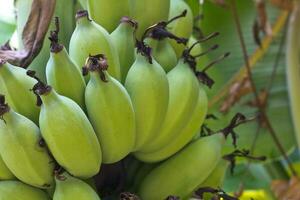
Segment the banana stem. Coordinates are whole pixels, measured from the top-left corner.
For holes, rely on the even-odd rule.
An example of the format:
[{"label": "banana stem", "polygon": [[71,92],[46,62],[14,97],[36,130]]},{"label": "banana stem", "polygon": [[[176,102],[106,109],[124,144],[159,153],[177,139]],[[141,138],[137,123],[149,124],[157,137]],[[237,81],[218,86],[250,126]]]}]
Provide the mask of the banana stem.
[{"label": "banana stem", "polygon": [[300,82],[300,62],[299,58],[300,40],[300,2],[295,0],[295,6],[290,18],[287,39],[287,49],[286,53],[287,71],[287,79],[289,90],[289,95],[291,110],[295,131],[296,139],[300,148],[300,88],[299,90]]}]

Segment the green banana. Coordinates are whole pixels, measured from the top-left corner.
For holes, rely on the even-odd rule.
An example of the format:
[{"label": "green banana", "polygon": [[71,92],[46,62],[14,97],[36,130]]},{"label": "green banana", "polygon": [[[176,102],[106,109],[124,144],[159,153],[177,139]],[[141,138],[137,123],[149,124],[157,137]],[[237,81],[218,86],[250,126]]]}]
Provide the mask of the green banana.
[{"label": "green banana", "polygon": [[120,64],[121,64],[121,77],[122,83],[124,83],[128,72],[130,67],[131,67],[135,59],[134,48],[135,48],[135,44],[134,33],[137,27],[137,22],[127,17],[122,17],[120,24],[114,31],[110,34],[111,40],[118,52]]},{"label": "green banana", "polygon": [[50,199],[47,194],[43,191],[41,190],[25,184],[19,181],[0,181],[0,200],[50,200]]},{"label": "green banana", "polygon": [[[206,187],[217,188],[221,188],[223,187],[223,183],[225,178],[226,172],[229,166],[229,162],[223,159],[220,159],[220,160],[216,166],[207,178],[200,184],[196,187],[196,189]],[[204,194],[204,200],[211,200],[212,196],[211,194]],[[188,199],[193,195],[191,193],[186,199]]]},{"label": "green banana", "polygon": [[139,46],[138,53],[136,56],[136,59],[129,71],[125,82],[125,86],[131,98],[135,112],[136,116],[136,138],[135,151],[143,147],[143,145],[147,143],[158,135],[158,131],[166,114],[168,106],[169,89],[167,77],[162,67],[148,54],[151,50],[145,46],[143,42],[137,42],[137,46]]},{"label": "green banana", "polygon": [[121,76],[119,59],[117,50],[115,49],[113,44],[107,31],[102,27],[89,19],[88,13],[85,9],[80,11],[78,11],[76,15],[77,23],[76,27],[72,35],[69,48],[70,57],[74,60],[78,67],[84,66],[85,62],[89,55],[103,54],[107,56],[108,65],[110,66],[109,73],[116,79],[120,80]]},{"label": "green banana", "polygon": [[203,182],[196,188],[206,187],[221,188],[223,185],[224,180],[226,172],[229,166],[229,162],[227,160],[221,159],[217,165],[213,170],[211,173],[204,182]]},{"label": "green banana", "polygon": [[139,151],[143,153],[148,153],[154,152],[160,149],[169,144],[172,139],[177,137],[180,132],[184,127],[190,120],[191,114],[195,109],[198,97],[199,89],[199,84],[196,76],[195,75],[188,62],[186,62],[185,58],[181,58],[178,63],[176,67],[170,71],[167,75],[168,80],[169,84],[169,103],[166,116],[164,120],[158,135],[155,137],[151,138],[152,140],[144,145]]},{"label": "green banana", "polygon": [[[203,69],[203,67],[207,65],[210,61],[207,55],[204,55],[200,57],[196,57],[197,67],[196,65],[197,70],[199,70]],[[201,44],[202,43],[198,43],[193,49],[192,47],[191,54],[192,56],[196,56],[201,54],[202,52],[203,54],[203,48]],[[193,36],[191,36],[188,41],[188,42],[187,46],[190,47],[194,44],[197,43],[197,39]]]},{"label": "green banana", "polygon": [[[188,5],[184,0],[172,0],[170,6],[169,19],[171,19],[180,14],[183,10],[187,10],[187,12],[186,16],[175,21],[174,21],[168,25],[168,27],[171,33],[172,33],[178,37],[184,38],[188,38],[191,36],[193,29],[193,15],[192,11]],[[185,46],[181,44],[179,44],[175,41],[170,39],[170,43],[175,51],[176,54],[178,58],[181,56]]]},{"label": "green banana", "polygon": [[169,143],[164,146],[160,149],[154,152],[148,153],[136,152],[135,155],[138,159],[143,161],[144,162],[157,162],[165,159],[171,156],[177,152],[181,149],[189,142],[193,139],[194,135],[198,132],[204,120],[207,113],[208,104],[208,100],[206,94],[206,93],[202,86],[199,86],[199,91],[198,98],[196,106],[192,112],[191,117],[190,115],[189,120],[186,124],[179,132],[178,136],[173,138],[169,142]]},{"label": "green banana", "polygon": [[0,79],[2,83],[0,87],[0,93],[5,95],[9,104],[14,110],[28,118],[38,124],[39,113],[40,109],[36,106],[34,93],[33,95],[30,90],[36,82],[36,81],[27,76],[26,75],[26,70],[22,68],[13,66],[8,64],[4,61],[0,59]]},{"label": "green banana", "polygon": [[50,86],[45,84],[38,79],[33,71],[28,71],[27,74],[32,77],[38,80],[38,83],[34,86],[33,91],[38,97],[38,102],[41,107],[39,122],[42,135],[53,156],[60,166],[61,166],[73,175],[83,178],[90,178],[99,172],[101,161],[101,149],[96,135],[91,124],[82,109],[72,100],[59,94]]},{"label": "green banana", "polygon": [[167,39],[175,40],[177,44],[182,44],[186,45],[188,41],[188,39],[179,37],[175,35],[167,30],[168,25],[175,21],[179,20],[181,18],[185,17],[187,14],[187,10],[184,10],[183,12],[166,21],[161,21],[147,28],[142,38],[146,38],[147,45],[148,45],[152,48],[152,52],[153,56],[158,63],[163,67],[166,72],[168,72],[176,66],[178,61],[176,53],[171,45],[169,40]]},{"label": "green banana", "polygon": [[51,198],[52,200],[54,193],[55,189],[55,185],[52,187],[48,188],[45,190],[47,193]]},{"label": "green banana", "polygon": [[121,0],[123,1],[117,0],[87,0],[88,10],[90,14],[92,19],[103,27],[109,32],[112,32],[118,25],[121,18],[121,17],[130,15],[129,14],[129,0]]},{"label": "green banana", "polygon": [[0,153],[6,165],[15,176],[22,181],[33,186],[43,188],[50,187],[53,182],[53,173],[54,167],[52,158],[50,157],[46,148],[39,145],[41,138],[40,130],[34,123],[25,117],[13,111],[5,102],[5,97],[0,94],[0,115],[2,119],[0,122]]},{"label": "green banana", "polygon": [[214,135],[201,138],[191,143],[182,150],[167,160],[163,162],[155,168],[145,177],[140,186],[138,194],[144,200],[153,200],[164,199],[171,195],[178,196],[180,199],[185,197],[195,190],[198,185],[206,179],[215,167],[221,158],[221,153],[222,147],[225,142],[225,138],[223,134],[216,134]]},{"label": "green banana", "polygon": [[300,3],[297,2],[291,15],[289,25],[287,40],[286,59],[287,67],[286,69],[289,95],[290,103],[291,108],[290,109],[292,114],[296,137],[299,147],[300,145],[300,94],[299,90],[300,78],[300,64],[299,57],[300,37],[299,39],[300,29],[299,25],[300,19]]},{"label": "green banana", "polygon": [[170,7],[170,0],[142,0],[144,1],[138,0],[129,0],[130,2],[130,15],[132,19],[136,20],[139,24],[139,26],[137,32],[137,37],[140,38],[146,29],[147,28],[152,25],[156,23],[161,21],[165,21],[168,19],[168,15]]},{"label": "green banana", "polygon": [[73,199],[80,200],[100,200],[100,198],[93,188],[83,181],[74,177],[73,177],[66,173],[61,174],[63,175],[57,175],[55,179],[56,181],[56,188],[54,193],[53,200],[75,200]]},{"label": "green banana", "polygon": [[15,179],[15,176],[13,174],[8,168],[4,162],[0,154],[0,181],[5,180],[11,180]]},{"label": "green banana", "polygon": [[99,55],[95,56],[90,56],[87,62],[86,70],[90,71],[90,80],[88,83],[85,93],[85,100],[89,118],[96,132],[100,142],[102,150],[102,162],[106,164],[115,163],[122,159],[133,150],[135,142],[135,115],[130,97],[123,85],[109,74],[107,71],[108,66],[104,55]]},{"label": "green banana", "polygon": [[85,109],[84,98],[85,87],[86,87],[85,81],[79,69],[69,56],[64,46],[58,43],[58,27],[56,31],[51,31],[50,39],[51,41],[50,56],[46,68],[46,73],[47,83],[49,84],[60,94],[70,98],[76,102],[82,109]]},{"label": "green banana", "polygon": [[83,9],[87,9],[87,0],[78,0],[79,3]]},{"label": "green banana", "polygon": [[96,191],[97,191],[97,188],[96,183],[93,177],[88,179],[82,180],[86,183],[92,188]]},{"label": "green banana", "polygon": [[[69,41],[75,24],[73,15],[74,9],[74,0],[66,0],[62,1],[56,1],[55,11],[54,15],[59,17],[62,25],[61,28],[61,38],[62,42],[65,46],[69,46]],[[17,16],[17,25],[18,45],[20,49],[25,48],[23,47],[22,36],[23,30],[27,21],[30,11],[33,0],[15,0],[15,4]],[[45,38],[43,46],[39,54],[33,61],[30,65],[29,69],[37,71],[38,76],[44,81],[46,80],[45,71],[47,62],[49,58],[49,45],[50,45],[49,41]],[[51,26],[48,28],[51,29]]]},{"label": "green banana", "polygon": [[151,41],[149,41],[149,46],[153,49],[152,53],[155,60],[163,67],[166,72],[168,72],[173,69],[176,65],[178,60],[177,61],[177,56],[175,52],[168,39],[159,40],[159,41],[151,39]]}]

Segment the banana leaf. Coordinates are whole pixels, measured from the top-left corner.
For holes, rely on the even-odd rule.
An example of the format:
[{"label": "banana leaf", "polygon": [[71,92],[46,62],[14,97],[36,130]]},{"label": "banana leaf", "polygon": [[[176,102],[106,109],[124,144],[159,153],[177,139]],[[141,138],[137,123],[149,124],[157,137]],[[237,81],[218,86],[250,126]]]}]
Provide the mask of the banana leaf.
[{"label": "banana leaf", "polygon": [[[214,130],[219,130],[228,124],[233,116],[238,112],[242,113],[249,117],[257,116],[258,111],[257,107],[248,105],[253,104],[254,96],[252,90],[247,94],[242,96],[237,103],[229,107],[228,111],[224,113],[220,113],[220,108],[230,96],[228,96],[232,83],[237,83],[245,77],[245,64],[242,51],[233,16],[229,5],[224,7],[219,6],[206,0],[203,9],[203,19],[201,22],[201,29],[205,35],[216,31],[220,32],[220,36],[208,42],[203,44],[204,49],[215,44],[219,44],[220,48],[209,55],[212,60],[228,50],[231,54],[228,58],[208,71],[208,74],[215,80],[215,84],[212,89],[208,91],[210,102],[209,113],[217,116],[219,120],[209,120],[205,123]],[[268,36],[262,37],[261,43],[262,47],[259,47],[255,42],[253,35],[253,23],[257,16],[257,11],[253,1],[237,1],[237,10],[242,28],[243,35],[250,60],[254,82],[256,86],[258,93],[263,94],[261,91],[270,85],[270,81],[274,67],[274,63],[277,57],[280,44],[286,27],[284,25],[287,20],[287,13],[267,4],[268,19],[272,27],[273,36]],[[286,152],[291,152],[295,145],[294,130],[292,125],[288,99],[285,69],[285,52],[283,48],[280,54],[279,62],[272,86],[269,92],[269,97],[265,109],[271,124],[281,144]],[[282,154],[280,153],[262,119],[258,119],[248,124],[237,127],[238,140],[237,144],[239,149],[253,149],[252,155],[263,155],[270,159],[280,158]],[[223,153],[231,152],[233,148],[229,139]]]},{"label": "banana leaf", "polygon": [[8,23],[3,21],[0,19],[0,43],[1,45],[8,41],[11,37],[15,30],[16,26],[13,24]]}]

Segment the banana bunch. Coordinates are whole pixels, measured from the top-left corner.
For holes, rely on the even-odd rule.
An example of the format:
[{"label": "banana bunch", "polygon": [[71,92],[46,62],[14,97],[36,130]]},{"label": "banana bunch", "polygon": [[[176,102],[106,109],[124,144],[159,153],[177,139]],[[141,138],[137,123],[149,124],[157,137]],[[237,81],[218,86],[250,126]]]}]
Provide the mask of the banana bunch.
[{"label": "banana bunch", "polygon": [[[208,100],[205,89],[206,77],[197,64],[200,60],[201,50],[195,53],[194,47],[201,42],[194,39],[192,35],[193,17],[191,10],[184,0],[98,0],[81,0],[80,5],[89,10],[78,10],[75,19],[68,16],[74,13],[74,2],[64,2],[71,7],[62,6],[62,1],[57,1],[56,10],[59,15],[54,21],[48,32],[49,36],[40,55],[35,59],[30,68],[38,71],[23,69],[7,64],[5,60],[0,60],[0,95],[0,130],[0,200],[14,199],[37,200],[49,199],[58,200],[99,200],[106,196],[102,189],[102,170],[119,163],[124,164],[126,190],[137,194],[144,200],[164,200],[171,194],[187,200],[198,187],[204,185],[217,186],[221,184],[227,166],[221,158],[221,152],[225,139],[225,134],[217,134],[193,140],[199,133],[208,111]],[[18,31],[22,32],[30,8],[25,1],[19,0],[15,2],[19,13],[23,13],[26,18],[18,17]],[[77,21],[74,31],[70,33],[73,21]],[[96,183],[96,189],[86,182]],[[119,199],[127,199],[126,195],[121,195]],[[120,194],[112,193],[113,198]],[[130,200],[135,195],[128,195]],[[201,40],[206,41],[210,36]]]}]

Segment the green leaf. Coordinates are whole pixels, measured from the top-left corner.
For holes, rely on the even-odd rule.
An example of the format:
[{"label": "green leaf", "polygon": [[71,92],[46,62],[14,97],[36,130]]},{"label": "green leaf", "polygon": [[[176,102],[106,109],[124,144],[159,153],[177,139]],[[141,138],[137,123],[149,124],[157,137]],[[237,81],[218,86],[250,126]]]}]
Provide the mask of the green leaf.
[{"label": "green leaf", "polygon": [[237,166],[236,165],[234,172],[234,174],[231,174],[228,169],[226,176],[223,189],[226,191],[231,191],[229,192],[237,191],[241,185],[242,184],[245,189],[265,189],[269,188],[272,179],[271,178],[265,170],[261,164],[250,164],[249,166],[246,164],[241,164]]},{"label": "green leaf", "polygon": [[[214,79],[216,83],[208,93],[212,104],[208,112],[218,116],[219,120],[215,121],[211,120],[207,122],[213,130],[217,130],[227,125],[236,112],[240,112],[249,117],[257,115],[257,109],[246,105],[250,101],[254,99],[253,94],[245,95],[237,104],[233,106],[229,112],[225,114],[220,114],[219,109],[228,91],[228,87],[233,80],[241,79],[244,75],[239,71],[244,70],[244,60],[233,17],[231,13],[230,7],[221,7],[206,1],[203,10],[204,17],[201,28],[206,35],[216,31],[220,32],[220,36],[207,43],[203,44],[206,48],[216,43],[220,45],[220,50],[213,52],[210,56],[212,60],[227,51],[231,52],[230,57],[211,69],[208,73]],[[266,108],[268,116],[280,142],[286,151],[291,151],[295,145],[295,141],[293,133],[294,130],[291,121],[287,91],[285,68],[285,60],[284,51],[282,53],[274,83],[270,92],[269,102]],[[281,154],[278,149],[268,131],[264,126],[258,130],[259,120],[242,126],[236,129],[239,137],[238,142],[238,148],[242,148],[251,149],[258,131],[259,132],[254,147],[253,155],[264,155],[271,159],[280,157]],[[255,63],[253,71],[254,82],[257,88],[258,92],[265,88],[269,82],[278,50],[282,33],[281,33],[274,39],[273,39],[265,54],[259,61]],[[248,53],[250,57],[254,55],[258,47],[255,43],[252,34],[252,25],[256,16],[256,12],[253,1],[236,1],[239,16]],[[273,7],[268,6],[269,19],[273,25],[282,13]],[[233,148],[229,139],[224,152],[231,152]]]},{"label": "green leaf", "polygon": [[16,26],[14,24],[10,24],[5,22],[1,20],[0,21],[0,45],[4,44],[6,42],[10,39],[12,35],[15,30]]}]

